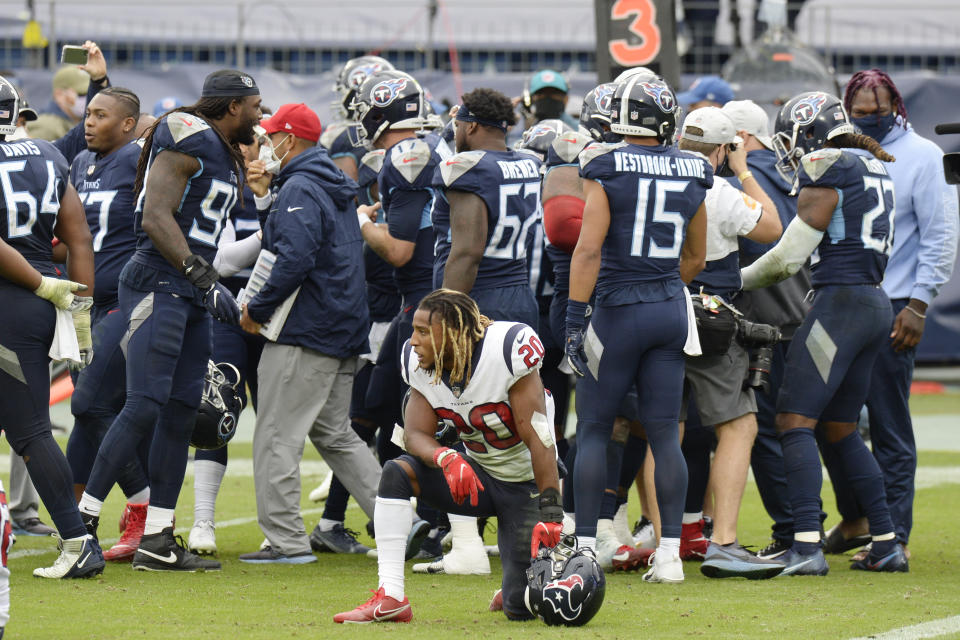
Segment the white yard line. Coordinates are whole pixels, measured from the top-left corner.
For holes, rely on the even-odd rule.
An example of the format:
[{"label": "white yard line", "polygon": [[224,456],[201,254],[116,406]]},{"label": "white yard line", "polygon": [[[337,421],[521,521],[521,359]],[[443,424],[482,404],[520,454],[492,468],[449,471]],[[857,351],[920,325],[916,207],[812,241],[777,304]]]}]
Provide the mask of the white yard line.
[{"label": "white yard line", "polygon": [[873,635],[856,638],[852,640],[917,640],[942,636],[960,631],[960,615],[949,617],[918,624],[894,629]]}]

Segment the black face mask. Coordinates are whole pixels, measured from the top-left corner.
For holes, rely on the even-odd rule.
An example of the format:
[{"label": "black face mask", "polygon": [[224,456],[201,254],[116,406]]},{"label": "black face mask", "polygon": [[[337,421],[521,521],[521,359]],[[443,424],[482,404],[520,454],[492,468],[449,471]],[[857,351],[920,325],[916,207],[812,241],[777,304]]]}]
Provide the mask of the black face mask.
[{"label": "black face mask", "polygon": [[565,105],[564,101],[549,97],[545,97],[539,99],[533,103],[533,113],[538,120],[551,119],[559,118],[564,112]]}]

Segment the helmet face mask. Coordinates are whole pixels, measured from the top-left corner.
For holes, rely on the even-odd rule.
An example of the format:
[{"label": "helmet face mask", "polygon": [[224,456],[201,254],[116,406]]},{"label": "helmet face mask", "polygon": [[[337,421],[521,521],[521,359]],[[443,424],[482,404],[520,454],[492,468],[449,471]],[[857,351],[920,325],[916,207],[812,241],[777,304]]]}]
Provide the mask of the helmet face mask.
[{"label": "helmet face mask", "polygon": [[[193,432],[191,436],[190,444],[199,449],[213,450],[223,447],[232,439],[236,432],[239,416],[244,404],[238,393],[240,374],[236,367],[229,363],[216,363],[208,360],[208,369],[204,379],[204,389]],[[225,372],[229,372],[234,379],[230,380]]]},{"label": "helmet face mask", "polygon": [[591,552],[577,549],[576,537],[566,535],[557,546],[551,549],[541,549],[527,571],[527,586],[524,597],[527,608],[531,613],[538,616],[548,625],[581,626],[589,622],[600,609],[605,595],[605,575]]},{"label": "helmet face mask", "polygon": [[0,135],[6,136],[15,134],[21,103],[19,92],[7,79],[0,77]]},{"label": "helmet face mask", "polygon": [[382,71],[393,70],[394,66],[384,58],[377,56],[363,56],[347,61],[341,69],[335,82],[333,88],[340,98],[332,102],[332,108],[343,120],[357,120],[353,105],[357,91],[369,75]]}]

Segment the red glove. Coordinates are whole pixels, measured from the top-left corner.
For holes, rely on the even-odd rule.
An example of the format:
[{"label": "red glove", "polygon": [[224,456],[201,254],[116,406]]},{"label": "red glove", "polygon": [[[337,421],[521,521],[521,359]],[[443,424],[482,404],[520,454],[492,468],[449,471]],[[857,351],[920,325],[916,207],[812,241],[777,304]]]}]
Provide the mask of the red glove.
[{"label": "red glove", "polygon": [[536,524],[533,530],[531,545],[531,557],[536,557],[541,546],[551,548],[556,546],[561,541],[561,534],[562,524],[558,522],[541,522]]},{"label": "red glove", "polygon": [[434,455],[434,462],[442,469],[452,497],[457,504],[461,504],[469,495],[471,506],[478,506],[479,492],[485,489],[473,469],[463,458],[459,453],[452,449],[444,447],[437,450]]}]

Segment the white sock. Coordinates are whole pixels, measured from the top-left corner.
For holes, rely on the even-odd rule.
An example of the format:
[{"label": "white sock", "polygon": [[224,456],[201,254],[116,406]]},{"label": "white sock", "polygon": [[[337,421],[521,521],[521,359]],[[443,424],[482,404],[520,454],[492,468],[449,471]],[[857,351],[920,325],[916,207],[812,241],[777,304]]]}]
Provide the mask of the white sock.
[{"label": "white sock", "polygon": [[662,537],[657,548],[657,554],[661,557],[671,558],[679,555],[680,542],[680,538],[670,538]]},{"label": "white sock", "polygon": [[103,501],[99,500],[84,492],[81,497],[78,507],[82,513],[93,516],[99,516],[101,512],[103,504]]},{"label": "white sock", "polygon": [[820,532],[818,531],[814,531],[812,532],[795,532],[794,539],[799,542],[812,543],[819,543],[821,539]]},{"label": "white sock", "polygon": [[483,542],[477,530],[477,518],[473,517],[454,514],[447,514],[451,525],[452,543],[451,553],[457,551],[468,551],[471,547],[483,549]]},{"label": "white sock", "polygon": [[691,513],[684,512],[682,518],[682,524],[692,524],[697,523],[703,518],[702,511],[701,512]]},{"label": "white sock", "polygon": [[215,503],[227,465],[211,460],[194,460],[194,491],[195,497],[194,522],[207,521],[215,522]]},{"label": "white sock", "polygon": [[342,523],[344,522],[323,518],[321,518],[318,524],[320,531],[325,532],[332,530],[335,526],[344,524]]},{"label": "white sock", "polygon": [[895,539],[896,536],[894,532],[889,532],[889,533],[876,536],[872,536],[872,541],[879,542]]},{"label": "white sock", "polygon": [[598,519],[597,524],[597,538],[603,537],[605,538],[615,538],[613,527],[613,521],[610,519]]},{"label": "white sock", "polygon": [[147,511],[144,533],[144,535],[148,535],[160,533],[164,528],[172,527],[175,509],[169,509],[161,508],[149,505]]},{"label": "white sock", "polygon": [[127,502],[131,504],[144,504],[149,502],[150,492],[149,485],[143,489],[127,497]]},{"label": "white sock", "polygon": [[596,546],[596,537],[578,536],[577,539],[577,549],[590,549],[591,551],[595,550]]},{"label": "white sock", "polygon": [[378,496],[375,503],[374,516],[378,562],[379,587],[384,589],[385,595],[401,601],[404,599],[404,567],[407,538],[412,527],[413,510],[409,500],[382,498]]}]

